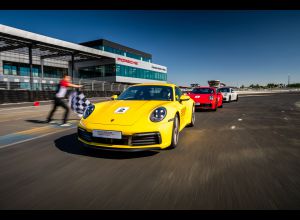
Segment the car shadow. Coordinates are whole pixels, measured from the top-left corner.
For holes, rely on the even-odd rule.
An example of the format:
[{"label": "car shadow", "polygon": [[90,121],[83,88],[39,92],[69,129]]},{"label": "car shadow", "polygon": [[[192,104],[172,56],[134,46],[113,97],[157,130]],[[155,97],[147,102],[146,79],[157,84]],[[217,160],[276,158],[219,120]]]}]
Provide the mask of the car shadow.
[{"label": "car shadow", "polygon": [[46,124],[47,123],[46,120],[26,120],[24,121],[38,124]]},{"label": "car shadow", "polygon": [[210,109],[195,109],[195,112],[214,112],[214,110]]},{"label": "car shadow", "polygon": [[160,152],[156,151],[147,151],[131,152],[113,151],[97,149],[89,148],[83,148],[77,138],[77,133],[73,133],[59,138],[54,141],[55,145],[59,150],[72,154],[86,156],[98,158],[109,159],[129,159],[146,157],[153,156]]},{"label": "car shadow", "polygon": [[[47,124],[47,121],[45,120],[39,120],[29,119],[24,121],[37,124]],[[62,119],[53,119],[53,121],[62,122]],[[81,119],[75,118],[77,119],[68,119],[68,121],[75,120],[79,121]]]}]

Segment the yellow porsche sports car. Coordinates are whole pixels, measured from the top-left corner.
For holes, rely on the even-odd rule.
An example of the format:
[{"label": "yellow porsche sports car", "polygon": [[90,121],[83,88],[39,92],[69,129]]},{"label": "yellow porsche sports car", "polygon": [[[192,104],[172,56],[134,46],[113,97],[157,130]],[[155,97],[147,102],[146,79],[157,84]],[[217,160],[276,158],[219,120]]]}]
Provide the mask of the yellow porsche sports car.
[{"label": "yellow porsche sports car", "polygon": [[178,142],[179,133],[185,126],[194,126],[195,120],[195,103],[189,96],[183,95],[180,89],[175,84],[155,84],[138,84],[130,87],[119,96],[112,96],[112,100],[98,103],[87,107],[78,126],[78,140],[83,143],[83,146],[104,149],[129,151],[150,150],[155,150],[167,148],[175,148]]}]

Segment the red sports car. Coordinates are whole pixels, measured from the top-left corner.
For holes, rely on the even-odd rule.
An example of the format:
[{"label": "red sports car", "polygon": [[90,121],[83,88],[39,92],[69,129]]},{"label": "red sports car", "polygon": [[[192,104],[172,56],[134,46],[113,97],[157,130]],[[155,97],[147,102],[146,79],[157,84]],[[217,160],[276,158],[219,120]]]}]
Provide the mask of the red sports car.
[{"label": "red sports car", "polygon": [[221,93],[217,91],[217,89],[213,87],[196,87],[189,93],[188,94],[195,102],[195,108],[198,109],[211,109],[215,111],[216,111],[218,107],[222,108],[223,106],[223,97]]}]

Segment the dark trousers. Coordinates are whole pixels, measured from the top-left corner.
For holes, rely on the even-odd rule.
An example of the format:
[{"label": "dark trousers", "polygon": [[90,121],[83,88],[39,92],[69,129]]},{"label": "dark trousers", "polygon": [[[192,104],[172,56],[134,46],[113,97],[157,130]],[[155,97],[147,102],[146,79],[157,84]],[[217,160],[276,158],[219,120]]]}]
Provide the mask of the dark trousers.
[{"label": "dark trousers", "polygon": [[49,121],[53,120],[52,119],[52,117],[54,113],[55,112],[57,107],[60,106],[64,108],[65,109],[64,120],[63,118],[63,123],[66,123],[67,122],[67,118],[69,113],[69,109],[67,105],[63,100],[64,99],[55,97],[54,99],[54,103],[53,108],[50,113],[47,119]]}]

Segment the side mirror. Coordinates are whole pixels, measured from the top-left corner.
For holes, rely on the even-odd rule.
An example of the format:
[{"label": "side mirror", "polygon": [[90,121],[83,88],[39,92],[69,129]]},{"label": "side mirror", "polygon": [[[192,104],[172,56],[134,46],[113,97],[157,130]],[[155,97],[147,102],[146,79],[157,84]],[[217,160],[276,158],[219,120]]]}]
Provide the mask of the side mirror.
[{"label": "side mirror", "polygon": [[186,95],[182,95],[180,98],[180,101],[187,101],[191,98],[190,97]]},{"label": "side mirror", "polygon": [[118,95],[113,95],[112,97],[111,95],[111,100],[116,100],[118,97]]}]

